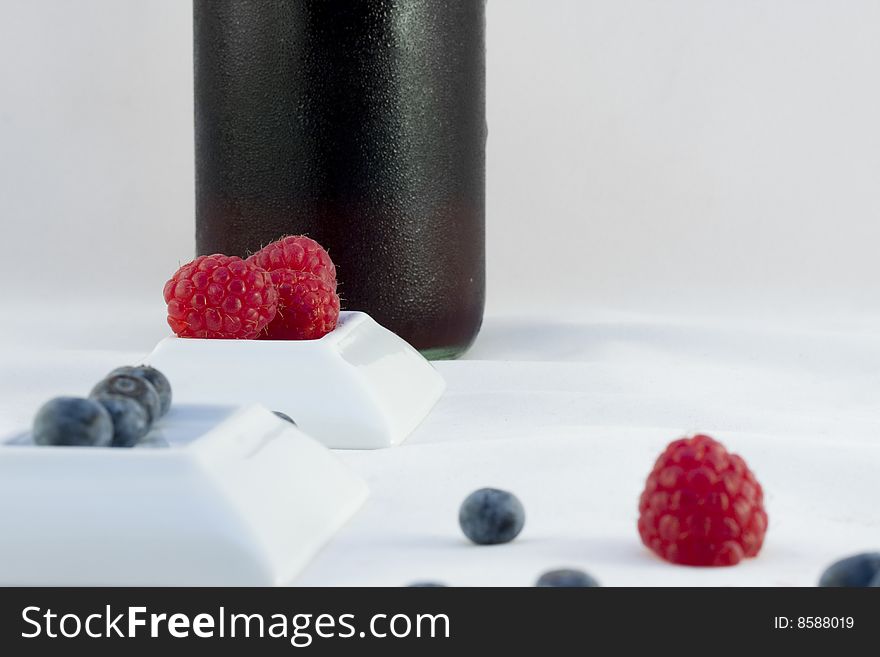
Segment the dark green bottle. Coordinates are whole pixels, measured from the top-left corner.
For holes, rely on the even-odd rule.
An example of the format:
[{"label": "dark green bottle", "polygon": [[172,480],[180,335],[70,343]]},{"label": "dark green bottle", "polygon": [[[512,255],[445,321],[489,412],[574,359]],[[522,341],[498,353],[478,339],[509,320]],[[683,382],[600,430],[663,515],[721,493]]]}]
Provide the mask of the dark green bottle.
[{"label": "dark green bottle", "polygon": [[246,254],[285,234],[307,234],[327,247],[337,266],[343,308],[365,311],[430,357],[445,358],[459,356],[473,341],[481,325],[485,290],[485,1],[477,0],[194,0],[196,175],[196,232],[198,253]]}]

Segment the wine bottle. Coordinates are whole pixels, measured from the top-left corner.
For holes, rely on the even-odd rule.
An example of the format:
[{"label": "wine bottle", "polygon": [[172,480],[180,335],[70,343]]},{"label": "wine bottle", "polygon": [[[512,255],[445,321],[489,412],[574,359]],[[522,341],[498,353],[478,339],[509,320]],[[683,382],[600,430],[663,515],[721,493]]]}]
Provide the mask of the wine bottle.
[{"label": "wine bottle", "polygon": [[364,310],[431,358],[449,358],[461,354],[473,341],[481,325],[485,290],[485,0],[194,0],[195,138],[196,170],[196,246],[199,254],[218,252],[243,256],[286,234],[307,234],[326,247],[337,266],[343,309]]}]

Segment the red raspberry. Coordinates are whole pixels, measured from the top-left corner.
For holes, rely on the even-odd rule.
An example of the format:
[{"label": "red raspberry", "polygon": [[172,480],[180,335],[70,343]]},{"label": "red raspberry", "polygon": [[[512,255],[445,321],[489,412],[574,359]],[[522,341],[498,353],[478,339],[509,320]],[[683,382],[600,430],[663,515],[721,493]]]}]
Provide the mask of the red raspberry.
[{"label": "red raspberry", "polygon": [[249,257],[248,260],[268,271],[283,269],[309,273],[317,276],[333,286],[334,291],[337,283],[335,266],[326,250],[315,241],[305,236],[288,236],[271,243]]},{"label": "red raspberry", "polygon": [[282,340],[304,340],[320,338],[335,328],[339,317],[340,302],[333,286],[322,278],[308,273],[280,269],[270,272],[273,283],[279,294],[279,307],[277,315],[268,327],[265,337],[269,339]]},{"label": "red raspberry", "polygon": [[763,489],[740,456],[728,453],[722,444],[704,434],[672,441],[660,456],[648,478],[640,499],[638,528],[643,543],[662,558],[673,563],[698,566],[734,566],[745,557],[755,557],[762,546],[768,523],[767,514],[763,508]]},{"label": "red raspberry", "polygon": [[190,338],[239,339],[255,339],[276,315],[278,296],[268,273],[256,265],[237,257],[217,254],[208,256],[201,256],[180,268],[165,285],[163,294],[168,307],[168,324],[177,336]]}]

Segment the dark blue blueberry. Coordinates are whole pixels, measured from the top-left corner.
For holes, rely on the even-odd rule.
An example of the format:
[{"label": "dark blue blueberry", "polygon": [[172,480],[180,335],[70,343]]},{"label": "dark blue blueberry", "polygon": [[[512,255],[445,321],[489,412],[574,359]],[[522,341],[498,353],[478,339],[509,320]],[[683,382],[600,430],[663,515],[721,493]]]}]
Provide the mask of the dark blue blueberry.
[{"label": "dark blue blueberry", "polygon": [[880,587],[880,571],[878,571],[873,578],[868,584],[868,587]]},{"label": "dark blue blueberry", "polygon": [[151,425],[145,408],[135,399],[118,395],[99,395],[94,397],[109,413],[113,422],[114,432],[112,447],[131,447],[148,433]]},{"label": "dark blue blueberry", "polygon": [[514,539],[524,527],[525,514],[523,506],[517,498],[509,492],[490,488],[483,488],[470,494],[461,505],[459,513],[459,523],[464,534],[475,543],[484,545],[505,543]]},{"label": "dark blue blueberry", "polygon": [[880,552],[858,554],[838,561],[827,568],[821,577],[819,583],[820,587],[868,587],[873,579],[880,575]]},{"label": "dark blue blueberry", "polygon": [[160,371],[148,365],[142,365],[140,366],[126,366],[115,369],[108,376],[108,378],[117,375],[122,375],[137,376],[145,379],[151,383],[156,390],[160,400],[160,416],[164,416],[170,409],[172,402],[172,389],[169,381],[165,375]]},{"label": "dark blue blueberry", "polygon": [[274,414],[280,418],[290,423],[295,426],[297,426],[297,423],[290,417],[286,414],[282,412],[278,411],[273,411]]},{"label": "dark blue blueberry", "polygon": [[128,375],[114,375],[106,378],[96,385],[89,395],[93,398],[106,395],[115,395],[129,397],[140,403],[146,411],[151,425],[161,416],[161,402],[154,386],[144,378]]},{"label": "dark blue blueberry", "polygon": [[418,588],[428,588],[447,587],[447,585],[439,582],[429,581],[417,581],[407,585],[407,587]]},{"label": "dark blue blueberry", "polygon": [[36,415],[33,426],[33,441],[39,445],[90,446],[110,446],[113,436],[113,422],[107,410],[95,400],[69,397],[59,397],[51,400],[42,406]]},{"label": "dark blue blueberry", "polygon": [[535,587],[598,587],[599,583],[595,578],[583,571],[575,569],[557,569],[546,572],[540,576],[536,583]]}]

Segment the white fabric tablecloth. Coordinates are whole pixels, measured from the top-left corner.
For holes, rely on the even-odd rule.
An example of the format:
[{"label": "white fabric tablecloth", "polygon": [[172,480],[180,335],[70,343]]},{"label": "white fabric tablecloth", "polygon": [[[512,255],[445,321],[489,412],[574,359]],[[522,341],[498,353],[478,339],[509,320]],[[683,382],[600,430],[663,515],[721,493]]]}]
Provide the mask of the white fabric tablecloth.
[{"label": "white fabric tablecloth", "polygon": [[[433,412],[402,447],[378,451],[338,453],[369,482],[372,494],[365,506],[303,572],[297,585],[402,585],[414,580],[439,580],[452,585],[530,585],[546,569],[564,566],[584,568],[606,585],[813,585],[824,566],[839,556],[866,549],[880,549],[880,508],[876,498],[880,467],[880,335],[870,325],[823,331],[742,323],[674,320],[601,313],[566,323],[489,317],[477,343],[464,360],[436,363],[449,387]],[[670,440],[694,431],[709,432],[747,460],[765,488],[770,526],[762,554],[731,569],[700,569],[671,566],[655,558],[641,544],[636,530],[637,500],[654,459]],[[82,394],[112,367],[140,359],[165,332],[160,309],[137,307],[118,310],[97,324],[84,312],[71,312],[61,332],[47,322],[8,321],[4,327],[0,389],[0,435],[26,427],[39,404],[57,394]],[[458,504],[471,490],[484,486],[502,487],[517,493],[527,510],[526,528],[509,546],[470,546],[457,527]]]}]

